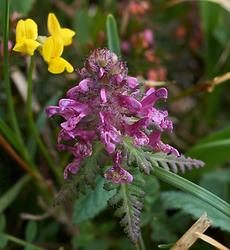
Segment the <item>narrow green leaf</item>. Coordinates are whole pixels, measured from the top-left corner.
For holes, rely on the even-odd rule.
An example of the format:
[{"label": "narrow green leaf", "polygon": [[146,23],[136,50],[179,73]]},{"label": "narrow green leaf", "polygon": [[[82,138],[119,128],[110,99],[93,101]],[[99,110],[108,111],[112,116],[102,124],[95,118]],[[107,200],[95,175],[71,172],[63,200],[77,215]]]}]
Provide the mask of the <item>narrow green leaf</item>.
[{"label": "narrow green leaf", "polygon": [[117,25],[116,21],[113,15],[109,14],[107,17],[106,25],[107,29],[107,30],[108,48],[112,51],[119,57],[121,57],[120,44],[118,32]]},{"label": "narrow green leaf", "polygon": [[0,233],[0,249],[4,249],[4,248],[7,244],[8,240],[6,236],[2,233]]},{"label": "narrow green leaf", "polygon": [[171,243],[169,244],[160,244],[159,243],[158,248],[163,249],[169,249],[176,243]]},{"label": "narrow green leaf", "polygon": [[229,217],[225,215],[214,207],[210,205],[196,197],[193,196],[193,195],[178,191],[168,191],[166,192],[162,192],[160,197],[161,197],[163,204],[166,209],[181,209],[184,213],[192,215],[195,219],[199,218],[203,212],[206,212],[208,216],[212,221],[212,226],[214,227],[218,227],[225,231],[230,232],[230,217]]},{"label": "narrow green leaf", "polygon": [[37,248],[31,245],[25,245],[27,246],[23,249],[26,250],[37,250]]},{"label": "narrow green leaf", "polygon": [[202,176],[199,184],[206,189],[225,200],[228,202],[230,202],[230,169],[219,169],[214,171],[205,173]]},{"label": "narrow green leaf", "polygon": [[6,192],[0,197],[0,213],[4,211],[15,199],[18,195],[25,184],[30,180],[30,176],[27,176],[27,175],[23,177]]},{"label": "narrow green leaf", "polygon": [[187,180],[182,177],[168,171],[164,169],[159,167],[155,167],[153,172],[152,173],[163,181],[168,183],[177,188],[181,190],[189,193],[192,194],[218,210],[225,215],[230,218],[230,204],[213,194],[207,190]]},{"label": "narrow green leaf", "polygon": [[30,242],[34,241],[35,238],[37,233],[37,223],[34,221],[29,221],[27,224],[25,233],[26,239],[26,240]]},{"label": "narrow green leaf", "polygon": [[0,120],[0,131],[9,142],[16,150],[20,152],[21,151],[21,147],[19,142],[18,142],[17,138],[14,134],[13,132],[8,126],[1,118]]},{"label": "narrow green leaf", "polygon": [[5,228],[6,222],[6,218],[4,214],[2,212],[0,215],[0,232],[2,232]]},{"label": "narrow green leaf", "polygon": [[230,138],[226,138],[224,139],[209,141],[205,143],[198,144],[191,149],[187,152],[190,156],[198,158],[202,160],[210,167],[216,166],[225,162],[230,159],[230,154],[229,156],[230,148]]},{"label": "narrow green leaf", "polygon": [[103,188],[104,186],[105,180],[101,177],[97,180],[97,184],[94,190],[90,190],[86,195],[81,197],[80,199],[76,200],[74,207],[73,220],[74,223],[77,224],[94,217],[98,214],[104,209],[105,209],[107,205],[107,201],[115,194],[115,190],[107,191]]}]

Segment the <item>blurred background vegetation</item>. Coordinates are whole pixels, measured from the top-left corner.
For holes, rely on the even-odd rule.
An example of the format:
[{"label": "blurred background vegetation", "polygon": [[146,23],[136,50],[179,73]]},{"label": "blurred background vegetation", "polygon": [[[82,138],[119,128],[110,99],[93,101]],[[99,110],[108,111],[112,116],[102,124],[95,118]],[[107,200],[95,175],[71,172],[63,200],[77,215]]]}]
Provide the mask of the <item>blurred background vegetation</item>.
[{"label": "blurred background vegetation", "polygon": [[[86,57],[94,48],[107,46],[106,27],[106,17],[110,12],[116,17],[121,44],[122,58],[127,62],[130,74],[153,86],[166,86],[169,91],[169,101],[165,103],[174,122],[174,132],[165,139],[178,148],[184,154],[203,160],[206,164],[205,168],[193,170],[183,176],[199,184],[230,203],[230,126],[229,122],[230,108],[229,82],[230,60],[230,10],[229,1],[200,1],[154,0],[144,1],[100,0],[96,1],[78,0],[11,0],[10,21],[10,40],[15,44],[15,26],[18,19],[30,17],[37,22],[40,34],[47,34],[46,24],[48,13],[54,12],[63,26],[75,30],[77,34],[71,47],[65,50],[65,55],[75,68],[81,68]],[[50,205],[44,202],[44,194],[38,184],[25,175],[23,164],[15,156],[15,152],[9,150],[11,143],[1,136],[0,163],[0,233],[0,248],[5,249],[37,249],[32,243],[45,249],[101,249],[134,249],[133,245],[127,240],[111,208],[106,209],[106,194],[99,179],[97,188],[79,199],[74,198],[54,207],[56,193],[52,196]],[[194,219],[199,217],[204,209],[209,212],[214,223],[207,233],[224,244],[230,247],[230,223],[200,201],[150,177],[147,182],[145,204],[142,220],[142,230],[147,249],[158,249],[158,245],[175,242],[192,224]],[[48,121],[43,109],[49,104],[55,104],[58,98],[64,95],[65,91],[79,81],[77,74],[51,75],[41,58],[37,56],[35,60],[34,88],[35,100],[34,109],[37,126],[60,172],[68,160],[69,155],[57,152],[55,147],[57,134],[59,129],[55,121]],[[11,75],[14,103],[21,128],[29,150],[47,183],[58,192],[61,188],[54,180],[34,140],[29,134],[26,119],[26,111],[24,107],[26,82],[24,78],[28,63],[26,58],[10,51]],[[1,44],[0,57],[0,119],[8,122],[7,102],[3,84],[3,51],[2,47],[3,29],[0,29]],[[214,249],[199,240],[191,249]],[[0,23],[3,28],[4,5],[1,0]]]}]

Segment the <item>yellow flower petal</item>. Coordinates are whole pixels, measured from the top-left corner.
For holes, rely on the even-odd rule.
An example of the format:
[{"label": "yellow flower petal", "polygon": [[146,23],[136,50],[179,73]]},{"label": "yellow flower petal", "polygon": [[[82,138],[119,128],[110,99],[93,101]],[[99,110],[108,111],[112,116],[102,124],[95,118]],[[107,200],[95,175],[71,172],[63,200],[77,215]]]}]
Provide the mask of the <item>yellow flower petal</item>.
[{"label": "yellow flower petal", "polygon": [[38,36],[38,28],[36,23],[31,19],[26,19],[25,22],[25,37],[28,39],[36,40]]},{"label": "yellow flower petal", "polygon": [[49,33],[53,36],[58,35],[61,28],[58,20],[54,13],[49,13],[47,23]]},{"label": "yellow flower petal", "polygon": [[57,39],[56,37],[50,36],[45,41],[43,45],[42,54],[43,57],[46,62],[50,62],[52,58],[60,57],[63,52],[64,46],[61,40]]},{"label": "yellow flower petal", "polygon": [[61,39],[63,42],[64,46],[67,46],[71,44],[72,42],[72,38],[75,34],[76,33],[72,30],[67,28],[61,28],[61,27],[57,18],[54,13],[49,13],[47,23],[48,28],[50,35],[58,38],[56,39]]},{"label": "yellow flower petal", "polygon": [[21,42],[16,43],[16,44],[13,49],[14,51],[19,52],[24,54],[33,55],[35,50],[40,46],[40,45],[41,44],[36,41],[29,39],[25,39],[25,38],[21,40]]},{"label": "yellow flower petal", "polygon": [[57,57],[53,59],[49,62],[49,64],[48,71],[54,74],[58,74],[64,72],[65,70],[69,73],[73,72],[73,70],[74,70],[72,66],[68,61],[61,57]]},{"label": "yellow flower petal", "polygon": [[37,24],[31,19],[27,19],[25,20],[19,20],[16,27],[16,42],[20,42],[23,38],[29,39],[36,40],[36,39],[38,35],[38,31]]},{"label": "yellow flower petal", "polygon": [[67,28],[61,28],[60,33],[60,35],[62,39],[65,46],[67,46],[71,44],[72,44],[72,38],[75,34],[76,33],[72,30]]},{"label": "yellow flower petal", "polygon": [[16,42],[20,42],[25,36],[25,22],[24,20],[20,20],[17,22],[16,29]]}]

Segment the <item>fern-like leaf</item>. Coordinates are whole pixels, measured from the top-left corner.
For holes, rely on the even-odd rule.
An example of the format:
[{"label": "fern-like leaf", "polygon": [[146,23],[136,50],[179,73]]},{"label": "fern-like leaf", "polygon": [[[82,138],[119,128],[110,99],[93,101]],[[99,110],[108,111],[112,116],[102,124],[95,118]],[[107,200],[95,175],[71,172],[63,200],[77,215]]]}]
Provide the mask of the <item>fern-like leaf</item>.
[{"label": "fern-like leaf", "polygon": [[100,145],[95,145],[93,152],[93,154],[89,157],[85,158],[81,165],[79,172],[74,176],[73,175],[71,179],[67,180],[59,192],[55,200],[55,205],[58,205],[63,202],[72,198],[75,198],[81,196],[82,194],[86,194],[86,191],[90,188],[96,187],[95,186],[95,182],[97,173],[100,171],[99,166],[100,166],[99,159],[100,158],[101,159],[103,153],[102,146]]},{"label": "fern-like leaf", "polygon": [[125,138],[123,142],[124,147],[124,151],[127,162],[129,165],[136,164],[139,168],[142,171],[146,174],[149,175],[152,168],[152,164],[147,157],[146,158],[145,152],[141,147],[137,147],[133,145],[132,140],[129,138]]},{"label": "fern-like leaf", "polygon": [[186,169],[187,169],[191,170],[193,167],[198,168],[203,167],[205,163],[199,160],[193,159],[189,157],[184,157],[186,156],[182,155],[179,157],[176,156],[172,154],[158,153],[153,153],[145,152],[145,155],[148,160],[152,163],[153,167],[155,166],[162,167],[167,170],[169,170],[175,173],[176,173],[179,171],[183,173],[184,173]]},{"label": "fern-like leaf", "polygon": [[121,184],[120,186],[116,186],[117,190],[117,193],[109,200],[109,204],[117,209],[115,211],[115,216],[121,218],[120,224],[123,227],[129,238],[134,244],[137,242],[140,232],[140,221],[141,211],[143,207],[143,199],[145,194],[143,190],[142,191],[141,186],[143,186],[143,181],[138,179],[139,178],[134,178],[133,182],[129,184]]},{"label": "fern-like leaf", "polygon": [[150,171],[154,169],[154,166],[157,166],[162,167],[167,170],[169,170],[175,173],[180,172],[184,173],[186,169],[199,168],[204,166],[204,163],[202,161],[190,158],[191,157],[186,157],[182,154],[179,158],[173,154],[158,153],[154,153],[149,151],[145,151],[140,147],[133,145],[132,140],[129,138],[125,138],[123,143],[124,147],[125,156],[128,164],[130,165],[134,163],[138,166],[141,171],[144,171],[145,174],[150,174]]}]

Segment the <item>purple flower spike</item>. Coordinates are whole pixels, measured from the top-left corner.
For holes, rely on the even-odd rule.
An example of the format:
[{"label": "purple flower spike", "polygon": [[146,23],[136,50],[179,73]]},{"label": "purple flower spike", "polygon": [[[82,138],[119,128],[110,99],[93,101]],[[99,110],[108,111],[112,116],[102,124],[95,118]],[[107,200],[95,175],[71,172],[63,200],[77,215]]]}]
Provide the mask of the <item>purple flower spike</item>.
[{"label": "purple flower spike", "polygon": [[104,175],[105,179],[109,180],[110,181],[115,184],[124,184],[131,183],[133,180],[133,176],[127,171],[119,166],[114,166],[112,167],[106,171]]},{"label": "purple flower spike", "polygon": [[73,157],[73,162],[68,165],[63,172],[65,180],[71,174],[77,173],[83,159],[91,155],[93,142],[100,141],[109,155],[113,158],[114,166],[105,172],[105,178],[117,184],[124,183],[130,183],[133,179],[131,174],[121,167],[122,163],[122,155],[120,150],[123,146],[123,138],[127,136],[132,138],[135,146],[145,146],[151,148],[154,153],[160,151],[169,154],[179,155],[178,151],[169,145],[165,144],[161,141],[161,134],[164,132],[171,132],[173,127],[171,122],[168,118],[168,112],[157,109],[154,105],[160,99],[166,100],[168,94],[167,89],[163,88],[158,89],[150,88],[146,93],[140,88],[136,78],[128,75],[128,70],[126,64],[117,57],[114,53],[107,49],[96,49],[86,60],[83,68],[79,72],[81,80],[78,84],[67,91],[67,97],[60,100],[57,106],[50,106],[46,108],[47,115],[51,117],[58,114],[65,120],[60,124],[61,128],[57,140],[57,149],[69,151]]}]

